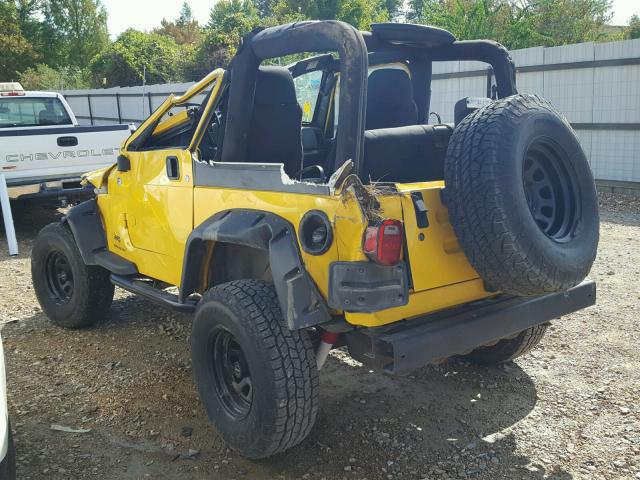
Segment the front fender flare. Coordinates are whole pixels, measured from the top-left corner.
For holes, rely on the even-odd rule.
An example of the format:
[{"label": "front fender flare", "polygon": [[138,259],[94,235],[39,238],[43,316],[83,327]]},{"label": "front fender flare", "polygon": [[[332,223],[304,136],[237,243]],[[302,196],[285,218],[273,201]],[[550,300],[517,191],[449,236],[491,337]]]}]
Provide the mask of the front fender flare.
[{"label": "front fender flare", "polygon": [[204,260],[207,252],[207,242],[214,241],[246,246],[268,251],[273,280],[283,314],[290,329],[300,329],[320,324],[329,321],[331,317],[325,301],[311,278],[305,269],[299,251],[293,226],[283,218],[269,212],[246,209],[234,209],[217,213],[205,221],[192,231],[187,241],[183,265],[180,293],[180,301],[183,302],[198,289]]}]

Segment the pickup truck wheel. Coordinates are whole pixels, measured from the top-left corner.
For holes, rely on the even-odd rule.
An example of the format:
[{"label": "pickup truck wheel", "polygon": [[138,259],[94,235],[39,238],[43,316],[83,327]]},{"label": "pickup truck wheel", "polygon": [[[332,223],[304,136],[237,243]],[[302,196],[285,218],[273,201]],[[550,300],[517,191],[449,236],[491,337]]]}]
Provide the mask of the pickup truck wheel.
[{"label": "pickup truck wheel", "polygon": [[463,359],[473,363],[488,365],[494,365],[510,361],[527,353],[533,349],[542,339],[547,329],[548,323],[534,326],[522,331],[515,337],[501,340],[493,345],[480,347],[463,357]]},{"label": "pickup truck wheel", "polygon": [[306,331],[290,331],[283,318],[274,287],[266,282],[255,280],[239,280],[216,286],[206,292],[197,307],[191,333],[192,362],[199,394],[210,420],[230,447],[248,458],[264,458],[286,450],[300,443],[311,431],[317,414],[319,381],[313,348]]},{"label": "pickup truck wheel", "polygon": [[537,295],[569,289],[583,280],[590,270],[596,255],[599,235],[598,205],[593,177],[584,153],[568,122],[546,101],[536,96],[523,94],[497,100],[469,115],[456,127],[449,143],[445,165],[446,202],[451,223],[467,258],[483,279],[492,289],[519,296]]},{"label": "pickup truck wheel", "polygon": [[109,272],[101,267],[85,265],[72,233],[62,223],[53,223],[44,227],[37,236],[34,242],[31,258],[31,269],[35,293],[45,314],[57,325],[68,328],[78,328],[92,325],[102,320],[107,316],[114,294],[114,287],[109,278]]}]

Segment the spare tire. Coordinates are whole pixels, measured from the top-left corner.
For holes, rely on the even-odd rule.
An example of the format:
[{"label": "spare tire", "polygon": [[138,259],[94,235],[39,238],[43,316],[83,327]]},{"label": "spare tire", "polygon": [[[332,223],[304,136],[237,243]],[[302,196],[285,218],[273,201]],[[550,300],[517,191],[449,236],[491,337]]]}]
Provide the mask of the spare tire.
[{"label": "spare tire", "polygon": [[596,191],[592,174],[584,153],[572,128],[550,103],[534,95],[519,94],[493,102],[467,116],[456,128],[451,137],[445,162],[445,197],[452,226],[467,257],[489,288],[515,295],[526,296],[566,290],[580,283],[587,275],[595,259],[599,236],[599,220]]}]

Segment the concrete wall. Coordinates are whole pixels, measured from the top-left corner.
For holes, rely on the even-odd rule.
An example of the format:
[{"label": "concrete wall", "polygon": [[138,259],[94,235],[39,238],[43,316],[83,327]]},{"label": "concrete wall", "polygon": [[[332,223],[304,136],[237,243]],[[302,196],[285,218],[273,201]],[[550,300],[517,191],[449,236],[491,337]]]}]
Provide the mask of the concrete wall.
[{"label": "concrete wall", "polygon": [[[551,101],[572,123],[587,155],[596,178],[612,185],[618,182],[640,183],[640,39],[608,43],[587,43],[548,48],[536,47],[510,52],[518,69],[517,82],[519,92],[536,93]],[[91,95],[91,111],[95,124],[113,123],[119,120],[138,123],[160,104],[168,94],[184,92],[191,84],[147,85],[144,99],[142,87],[134,87],[64,92],[81,123],[88,124],[90,115],[87,95]],[[457,100],[469,96],[487,96],[487,65],[479,62],[434,62],[431,111],[439,113],[443,122],[453,122],[454,105]],[[118,117],[117,100],[121,105]]]}]

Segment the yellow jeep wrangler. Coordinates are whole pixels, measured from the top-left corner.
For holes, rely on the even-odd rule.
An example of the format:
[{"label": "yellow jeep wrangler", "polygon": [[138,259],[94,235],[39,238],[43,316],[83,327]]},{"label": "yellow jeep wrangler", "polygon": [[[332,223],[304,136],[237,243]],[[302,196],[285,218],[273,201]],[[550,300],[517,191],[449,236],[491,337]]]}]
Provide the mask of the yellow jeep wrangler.
[{"label": "yellow jeep wrangler", "polygon": [[[56,324],[71,328],[91,325],[107,316],[115,285],[180,312],[194,313],[191,340],[193,369],[201,398],[210,419],[231,447],[253,459],[272,455],[299,444],[311,431],[318,409],[318,373],[332,347],[346,346],[350,354],[365,365],[395,374],[458,355],[481,363],[507,362],[538,344],[549,321],[595,303],[595,284],[585,280],[596,255],[599,222],[594,184],[586,158],[568,122],[547,102],[534,95],[517,94],[514,65],[505,49],[492,41],[460,41],[444,30],[421,25],[376,24],[366,33],[336,20],[296,23],[254,31],[245,37],[228,71],[217,69],[182,95],[169,97],[122,145],[116,166],[87,174],[97,197],[71,209],[61,223],[46,226],[36,238],[32,253],[33,286],[44,311]],[[465,97],[455,104],[454,123],[430,123],[432,64],[441,61],[475,61],[489,64],[486,98]],[[275,59],[313,51],[315,55],[283,68]],[[452,77],[451,88],[456,91],[465,84]]]}]

